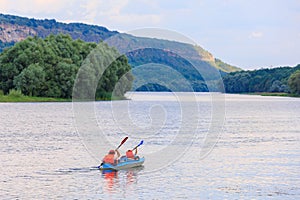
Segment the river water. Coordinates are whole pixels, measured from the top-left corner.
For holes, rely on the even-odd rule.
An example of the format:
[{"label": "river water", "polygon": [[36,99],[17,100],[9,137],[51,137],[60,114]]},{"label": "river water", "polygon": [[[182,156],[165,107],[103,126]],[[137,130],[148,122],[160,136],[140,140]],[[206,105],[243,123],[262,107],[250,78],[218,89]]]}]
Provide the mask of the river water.
[{"label": "river water", "polygon": [[[210,93],[183,93],[174,97],[174,93],[129,93],[129,101],[93,102],[93,113],[88,121],[96,121],[99,128],[99,135],[93,135],[89,123],[85,128],[78,119],[81,114],[73,103],[0,103],[0,199],[162,199],[166,198],[175,199],[300,199],[300,98],[268,97],[244,95],[226,95],[222,98],[216,99]],[[109,148],[115,148],[126,135],[130,138],[120,149],[121,153],[133,147],[143,140],[144,144],[139,148],[139,155],[145,157],[146,161],[143,167],[130,170],[114,172],[102,172],[96,168]],[[197,96],[190,102],[190,96]],[[203,153],[204,148],[209,149]]]}]

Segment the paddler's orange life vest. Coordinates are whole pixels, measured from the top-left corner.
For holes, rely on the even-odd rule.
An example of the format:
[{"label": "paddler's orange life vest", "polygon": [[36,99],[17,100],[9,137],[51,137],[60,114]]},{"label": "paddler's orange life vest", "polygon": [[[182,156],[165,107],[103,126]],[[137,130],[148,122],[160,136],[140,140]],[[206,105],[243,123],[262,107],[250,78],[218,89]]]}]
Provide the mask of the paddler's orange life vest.
[{"label": "paddler's orange life vest", "polygon": [[115,154],[109,154],[105,156],[103,160],[104,164],[105,163],[115,164],[114,155]]},{"label": "paddler's orange life vest", "polygon": [[129,158],[134,159],[135,157],[132,151],[130,150],[129,149],[126,153],[126,157]]}]

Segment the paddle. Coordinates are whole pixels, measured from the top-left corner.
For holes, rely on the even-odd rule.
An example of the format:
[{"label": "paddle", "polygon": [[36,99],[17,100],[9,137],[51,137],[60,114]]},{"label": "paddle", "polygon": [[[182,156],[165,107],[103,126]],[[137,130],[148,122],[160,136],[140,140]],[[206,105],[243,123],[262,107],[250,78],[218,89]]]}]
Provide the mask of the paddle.
[{"label": "paddle", "polygon": [[139,147],[139,146],[143,144],[143,139],[137,146],[132,149],[132,151]]},{"label": "paddle", "polygon": [[125,143],[128,138],[129,137],[125,137],[120,144],[115,150],[117,150]]}]

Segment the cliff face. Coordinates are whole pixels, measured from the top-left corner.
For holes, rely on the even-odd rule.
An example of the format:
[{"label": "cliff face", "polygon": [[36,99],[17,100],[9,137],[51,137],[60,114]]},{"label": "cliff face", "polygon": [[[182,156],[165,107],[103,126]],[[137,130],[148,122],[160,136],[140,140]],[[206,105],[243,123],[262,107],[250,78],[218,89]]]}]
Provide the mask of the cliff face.
[{"label": "cliff face", "polygon": [[15,25],[11,24],[1,23],[0,26],[0,39],[3,43],[18,42],[23,40],[29,36],[32,36],[37,35],[37,32],[33,29],[29,27],[25,26]]},{"label": "cliff face", "polygon": [[107,38],[119,32],[111,31],[104,27],[79,23],[72,23],[68,24],[54,21],[54,19],[50,20],[47,19],[43,20],[30,19],[28,18],[10,15],[5,15],[0,13],[0,52],[6,47],[12,46],[16,42],[18,42],[30,36],[37,36],[43,38],[47,37],[50,34],[60,34],[58,33],[68,34],[74,39],[80,39],[84,41],[91,42],[98,42]]}]

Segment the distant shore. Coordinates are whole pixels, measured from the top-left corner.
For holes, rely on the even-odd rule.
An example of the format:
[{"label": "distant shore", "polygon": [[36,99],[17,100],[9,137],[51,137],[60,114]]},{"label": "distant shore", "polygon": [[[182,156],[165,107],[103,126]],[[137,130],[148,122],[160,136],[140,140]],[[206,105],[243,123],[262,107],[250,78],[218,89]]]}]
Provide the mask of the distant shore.
[{"label": "distant shore", "polygon": [[288,93],[279,93],[263,92],[256,92],[254,93],[241,93],[244,94],[253,95],[268,96],[273,96],[288,97],[300,97],[299,95],[292,94]]}]

